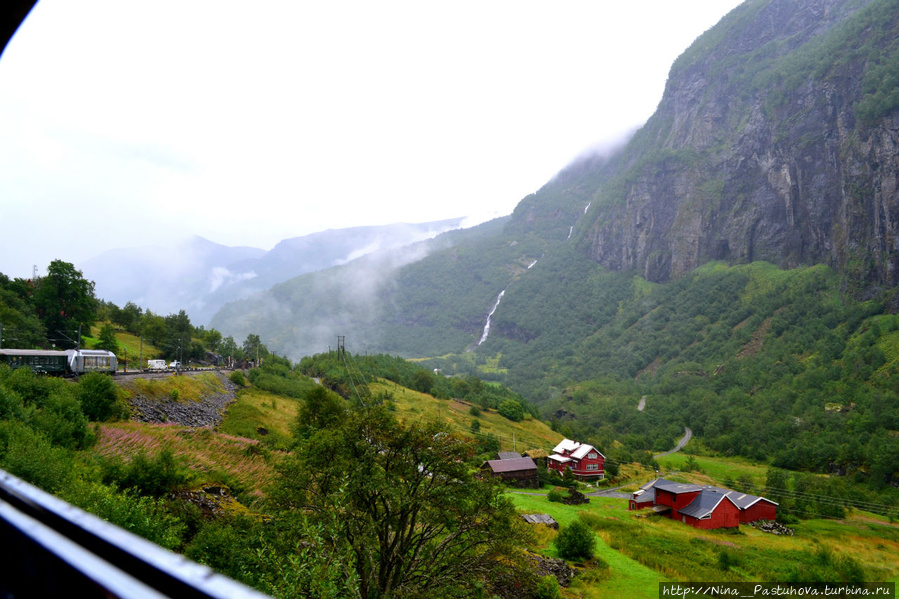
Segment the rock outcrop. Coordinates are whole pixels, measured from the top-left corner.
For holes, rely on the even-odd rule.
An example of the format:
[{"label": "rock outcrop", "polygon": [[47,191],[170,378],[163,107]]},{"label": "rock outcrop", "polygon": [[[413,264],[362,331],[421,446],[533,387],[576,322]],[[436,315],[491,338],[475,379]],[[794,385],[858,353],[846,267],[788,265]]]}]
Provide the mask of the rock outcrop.
[{"label": "rock outcrop", "polygon": [[894,0],[749,0],[696,41],[672,67],[666,91],[655,115],[613,162],[611,178],[598,188],[580,239],[581,247],[592,259],[613,270],[635,269],[650,281],[667,281],[713,259],[737,263],[765,260],[786,268],[823,262],[868,287],[899,285],[899,75],[899,3]]}]

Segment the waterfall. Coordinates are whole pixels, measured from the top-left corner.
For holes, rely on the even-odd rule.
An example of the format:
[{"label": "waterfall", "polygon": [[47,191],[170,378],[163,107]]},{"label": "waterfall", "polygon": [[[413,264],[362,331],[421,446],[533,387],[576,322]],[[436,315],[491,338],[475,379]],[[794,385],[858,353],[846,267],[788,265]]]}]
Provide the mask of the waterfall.
[{"label": "waterfall", "polygon": [[530,269],[539,261],[535,259],[527,268],[528,269]]},{"label": "waterfall", "polygon": [[502,290],[499,294],[494,305],[488,315],[484,329],[481,337],[477,345],[480,346],[487,338],[489,334],[490,325],[490,321],[498,306],[506,290]]},{"label": "waterfall", "polygon": [[573,231],[573,226],[571,226],[570,229],[569,234],[567,238],[568,239],[570,239],[572,235]]},{"label": "waterfall", "polygon": [[586,214],[592,202],[588,202],[584,210],[584,214]]}]

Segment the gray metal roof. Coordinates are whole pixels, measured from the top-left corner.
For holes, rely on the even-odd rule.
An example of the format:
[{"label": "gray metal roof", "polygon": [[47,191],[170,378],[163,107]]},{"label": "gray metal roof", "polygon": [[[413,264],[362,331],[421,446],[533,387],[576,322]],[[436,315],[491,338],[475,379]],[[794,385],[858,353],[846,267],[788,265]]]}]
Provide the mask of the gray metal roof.
[{"label": "gray metal roof", "polygon": [[647,489],[642,489],[638,491],[634,494],[634,499],[639,501],[640,503],[649,502],[655,503],[655,489],[651,487]]},{"label": "gray metal roof", "polygon": [[[703,486],[686,483],[679,483],[660,478],[651,481],[641,486],[641,489],[647,492],[657,489],[661,489],[675,494],[709,490],[715,491],[727,496],[729,500],[742,510],[747,509],[759,501],[766,501],[775,505],[779,505],[775,502],[766,498],[724,488],[709,486]],[[640,501],[646,501],[642,495]]]},{"label": "gray metal roof", "polygon": [[689,505],[679,511],[679,513],[699,519],[709,516],[718,506],[725,499],[730,500],[728,494],[717,488],[703,488],[701,492],[697,495]]},{"label": "gray metal roof", "polygon": [[0,350],[0,355],[11,355],[34,356],[51,356],[58,357],[67,355],[65,351],[53,350],[44,350],[18,349],[4,348]]},{"label": "gray metal roof", "polygon": [[517,452],[501,451],[497,453],[499,460],[518,459],[522,458],[522,455]]},{"label": "gray metal roof", "polygon": [[679,483],[662,479],[657,479],[654,485],[654,488],[677,494],[697,491],[701,491],[703,487],[694,484],[686,483]]},{"label": "gray metal roof", "polygon": [[530,458],[516,458],[518,459],[496,460],[489,460],[487,463],[494,473],[516,472],[517,471],[533,470],[536,472],[537,468],[536,463]]}]

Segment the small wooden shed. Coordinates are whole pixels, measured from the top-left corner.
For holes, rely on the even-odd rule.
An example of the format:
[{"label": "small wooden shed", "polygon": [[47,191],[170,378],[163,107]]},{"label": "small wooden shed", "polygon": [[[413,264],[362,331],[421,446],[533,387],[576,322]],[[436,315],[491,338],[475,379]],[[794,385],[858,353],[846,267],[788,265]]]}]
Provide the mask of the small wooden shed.
[{"label": "small wooden shed", "polygon": [[481,468],[482,471],[488,471],[495,477],[500,477],[504,482],[513,486],[525,488],[539,488],[540,485],[536,463],[530,458],[515,458],[517,459],[494,460],[490,460],[484,463]]}]

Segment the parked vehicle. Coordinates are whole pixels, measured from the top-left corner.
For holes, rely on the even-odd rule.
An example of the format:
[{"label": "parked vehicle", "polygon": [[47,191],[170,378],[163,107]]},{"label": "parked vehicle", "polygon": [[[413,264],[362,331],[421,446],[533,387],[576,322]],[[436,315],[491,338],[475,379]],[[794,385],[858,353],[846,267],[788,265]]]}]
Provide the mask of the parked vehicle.
[{"label": "parked vehicle", "polygon": [[173,361],[169,363],[168,368],[177,370],[182,368],[182,366],[180,361]]},{"label": "parked vehicle", "polygon": [[153,371],[163,371],[167,368],[165,360],[161,359],[150,359],[147,363],[148,370]]}]

